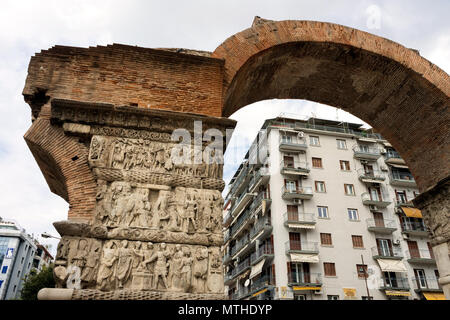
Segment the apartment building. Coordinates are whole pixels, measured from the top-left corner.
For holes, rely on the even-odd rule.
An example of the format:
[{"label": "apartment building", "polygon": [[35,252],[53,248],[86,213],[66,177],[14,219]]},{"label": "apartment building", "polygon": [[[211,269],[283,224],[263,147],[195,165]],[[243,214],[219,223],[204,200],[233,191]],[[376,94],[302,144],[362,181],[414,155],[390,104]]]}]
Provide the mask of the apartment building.
[{"label": "apartment building", "polygon": [[376,299],[442,299],[443,295],[438,283],[438,273],[430,244],[429,233],[423,222],[420,210],[414,207],[411,201],[419,193],[416,184],[404,161],[391,145],[378,134],[363,129],[361,124],[347,123],[314,118],[306,120],[279,117],[265,122],[230,183],[224,206],[224,235],[223,258],[225,273],[225,283],[230,299],[288,299],[307,300]]},{"label": "apartment building", "polygon": [[20,298],[20,292],[22,288],[24,279],[33,266],[33,261],[37,248],[37,246],[34,239],[29,235],[14,221],[5,221],[0,218],[0,300],[16,299]]}]

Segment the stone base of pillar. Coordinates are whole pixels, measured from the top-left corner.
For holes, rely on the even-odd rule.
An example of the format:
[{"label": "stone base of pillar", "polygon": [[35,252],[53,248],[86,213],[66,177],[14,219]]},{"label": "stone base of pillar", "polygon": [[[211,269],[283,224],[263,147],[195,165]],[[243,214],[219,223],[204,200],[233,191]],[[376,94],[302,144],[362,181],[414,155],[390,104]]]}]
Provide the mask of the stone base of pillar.
[{"label": "stone base of pillar", "polygon": [[227,297],[223,294],[200,294],[176,292],[153,291],[131,290],[104,291],[87,289],[85,290],[51,288],[44,288],[39,291],[38,296],[38,300],[227,300]]}]

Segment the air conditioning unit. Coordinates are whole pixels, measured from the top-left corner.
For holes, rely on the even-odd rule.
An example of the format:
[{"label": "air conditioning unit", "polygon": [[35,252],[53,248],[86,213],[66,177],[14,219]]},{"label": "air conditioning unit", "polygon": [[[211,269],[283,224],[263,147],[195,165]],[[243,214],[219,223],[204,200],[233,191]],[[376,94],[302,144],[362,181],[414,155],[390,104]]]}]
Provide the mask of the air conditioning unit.
[{"label": "air conditioning unit", "polygon": [[384,154],[388,151],[386,149],[382,148],[381,147],[380,152],[382,154]]},{"label": "air conditioning unit", "polygon": [[374,211],[380,210],[379,209],[377,206],[373,205],[369,205],[369,210]]},{"label": "air conditioning unit", "polygon": [[301,132],[298,132],[298,136],[299,138],[303,138],[305,135],[303,131],[299,131]]},{"label": "air conditioning unit", "polygon": [[409,235],[405,233],[402,234],[403,239],[409,239]]},{"label": "air conditioning unit", "polygon": [[395,239],[393,242],[394,245],[400,245],[400,239]]},{"label": "air conditioning unit", "polygon": [[380,170],[383,171],[388,171],[388,168],[384,166],[380,166]]},{"label": "air conditioning unit", "polygon": [[301,203],[302,205],[302,200],[300,199],[293,199],[293,203],[296,204],[300,205]]}]

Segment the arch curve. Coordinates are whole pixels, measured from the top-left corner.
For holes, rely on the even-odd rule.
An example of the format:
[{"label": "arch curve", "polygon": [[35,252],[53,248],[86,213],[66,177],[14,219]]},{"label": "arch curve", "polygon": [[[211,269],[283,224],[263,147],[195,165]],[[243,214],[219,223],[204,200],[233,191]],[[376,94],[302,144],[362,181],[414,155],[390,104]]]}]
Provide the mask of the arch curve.
[{"label": "arch curve", "polygon": [[450,83],[448,74],[424,58],[416,51],[384,38],[355,29],[336,24],[310,21],[270,21],[256,17],[252,27],[230,37],[213,52],[212,57],[224,59],[223,116],[228,116],[246,105],[260,100],[277,98],[310,100],[341,108],[367,122],[385,137],[401,154],[413,173],[422,192],[428,190],[450,175],[450,137],[449,133],[450,121],[449,105]]}]

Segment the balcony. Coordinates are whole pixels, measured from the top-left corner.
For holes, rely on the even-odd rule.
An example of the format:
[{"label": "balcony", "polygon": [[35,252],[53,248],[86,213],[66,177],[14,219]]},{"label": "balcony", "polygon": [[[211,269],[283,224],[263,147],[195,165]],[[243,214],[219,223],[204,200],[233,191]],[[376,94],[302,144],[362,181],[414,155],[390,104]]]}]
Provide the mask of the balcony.
[{"label": "balcony", "polygon": [[249,207],[249,211],[252,213],[257,212],[261,209],[263,210],[263,213],[265,213],[269,207],[272,201],[267,195],[267,193],[263,191],[258,194]]},{"label": "balcony", "polygon": [[389,164],[397,164],[404,165],[405,163],[405,162],[398,152],[394,151],[388,151],[385,156],[385,162]]},{"label": "balcony", "polygon": [[255,252],[251,254],[251,258],[250,258],[252,266],[253,265],[265,258],[265,259],[269,259],[274,257],[274,250],[272,246],[270,245],[264,245],[259,248]]},{"label": "balcony", "polygon": [[400,199],[396,199],[395,201],[396,207],[415,207],[415,206],[412,201],[413,200],[409,201],[405,201]]},{"label": "balcony", "polygon": [[255,192],[253,191],[258,190],[259,186],[264,185],[269,181],[270,177],[269,173],[269,169],[265,167],[263,167],[258,170],[252,177],[249,183],[249,191],[251,192]]},{"label": "balcony", "polygon": [[308,200],[306,199],[311,199],[313,196],[313,192],[311,187],[300,187],[296,188],[294,187],[290,188],[286,188],[284,185],[282,188],[282,197],[284,200],[301,199]]},{"label": "balcony", "polygon": [[243,287],[239,289],[239,290],[232,294],[232,300],[240,300],[246,298],[250,293],[249,287]]},{"label": "balcony", "polygon": [[391,278],[382,278],[381,281],[380,288],[378,289],[385,290],[400,290],[409,291],[410,287],[409,283],[407,278],[403,277],[395,277]]},{"label": "balcony", "polygon": [[309,175],[310,170],[309,165],[307,162],[295,161],[288,161],[282,160],[280,163],[280,173],[286,175],[307,176]]},{"label": "balcony", "polygon": [[367,227],[368,231],[369,231],[381,234],[391,234],[397,229],[395,220],[391,219],[375,219],[371,218],[366,220]]},{"label": "balcony", "polygon": [[288,136],[280,135],[279,146],[279,151],[284,152],[296,152],[305,151],[307,148],[306,140],[302,138],[298,138],[294,136]]},{"label": "balcony", "polygon": [[385,176],[384,176],[383,172],[376,170],[367,171],[363,168],[362,168],[357,171],[359,180],[362,182],[367,183],[380,183],[385,180]]},{"label": "balcony", "polygon": [[[288,273],[288,286],[297,287],[302,287],[302,290],[307,290],[306,287],[311,287],[311,290],[317,290],[317,287],[321,287],[322,285],[322,277],[321,273],[309,273],[295,272],[292,272]],[[293,288],[294,290],[297,288]]]},{"label": "balcony", "polygon": [[234,258],[235,257],[243,251],[242,249],[244,249],[249,243],[250,239],[248,236],[244,236],[236,242],[235,246],[231,249],[231,254]]},{"label": "balcony", "polygon": [[286,212],[284,215],[284,225],[289,228],[292,229],[314,229],[315,227],[316,221],[315,214],[313,213],[306,213],[290,212]]},{"label": "balcony", "polygon": [[233,183],[230,189],[230,194],[234,194],[239,193],[240,190],[242,185],[243,187],[250,177],[249,173],[249,169],[246,165],[244,168],[243,167]]},{"label": "balcony", "polygon": [[380,195],[382,196],[376,195],[370,195],[372,194],[366,192],[361,194],[362,201],[364,205],[373,205],[379,207],[386,207],[392,202],[388,200],[390,198],[385,194]]},{"label": "balcony", "polygon": [[418,264],[435,265],[436,263],[433,252],[427,249],[423,250],[420,249],[414,250],[411,249],[405,252],[405,256],[407,260],[410,264]]},{"label": "balcony", "polygon": [[353,148],[354,156],[354,158],[358,159],[369,160],[377,160],[381,155],[379,148],[367,147],[359,145]]},{"label": "balcony", "polygon": [[223,227],[228,227],[232,220],[232,216],[230,212],[230,210],[228,210],[223,219]]},{"label": "balcony", "polygon": [[395,247],[389,248],[387,248],[377,247],[376,246],[371,248],[373,259],[388,259],[399,260],[403,259],[403,256],[401,251],[400,248]]},{"label": "balcony", "polygon": [[421,277],[417,278],[413,278],[412,280],[413,286],[414,291],[418,293],[419,292],[443,292],[442,288],[438,282],[438,278],[434,277]]},{"label": "balcony", "polygon": [[230,211],[233,217],[237,217],[245,208],[250,201],[251,200],[252,200],[255,195],[255,194],[244,191],[236,201],[234,206],[230,209]]},{"label": "balcony", "polygon": [[318,246],[318,242],[310,242],[294,240],[290,240],[285,243],[285,246],[286,254],[293,253],[312,253],[314,254],[319,252]]},{"label": "balcony", "polygon": [[411,236],[426,237],[430,235],[430,232],[428,228],[424,225],[422,221],[402,221],[401,225],[402,229],[402,233],[407,234]]},{"label": "balcony", "polygon": [[269,217],[265,217],[258,219],[258,220],[254,225],[250,231],[250,237],[251,241],[258,239],[260,240],[263,239],[271,233],[273,228],[271,224],[271,221]]},{"label": "balcony", "polygon": [[398,171],[392,170],[392,172],[390,176],[390,184],[394,186],[407,187],[416,187],[416,183],[414,178],[411,173],[407,172]]},{"label": "balcony", "polygon": [[243,214],[239,216],[235,223],[231,225],[230,230],[230,238],[234,238],[240,234],[242,233],[251,222],[250,216],[251,214],[250,210],[248,208]]},{"label": "balcony", "polygon": [[231,229],[226,229],[226,231],[224,233],[224,240],[223,242],[224,244],[228,242],[227,241],[231,238]]},{"label": "balcony", "polygon": [[275,286],[275,279],[273,276],[269,275],[265,275],[253,280],[250,289],[251,294],[254,294],[261,290]]}]

